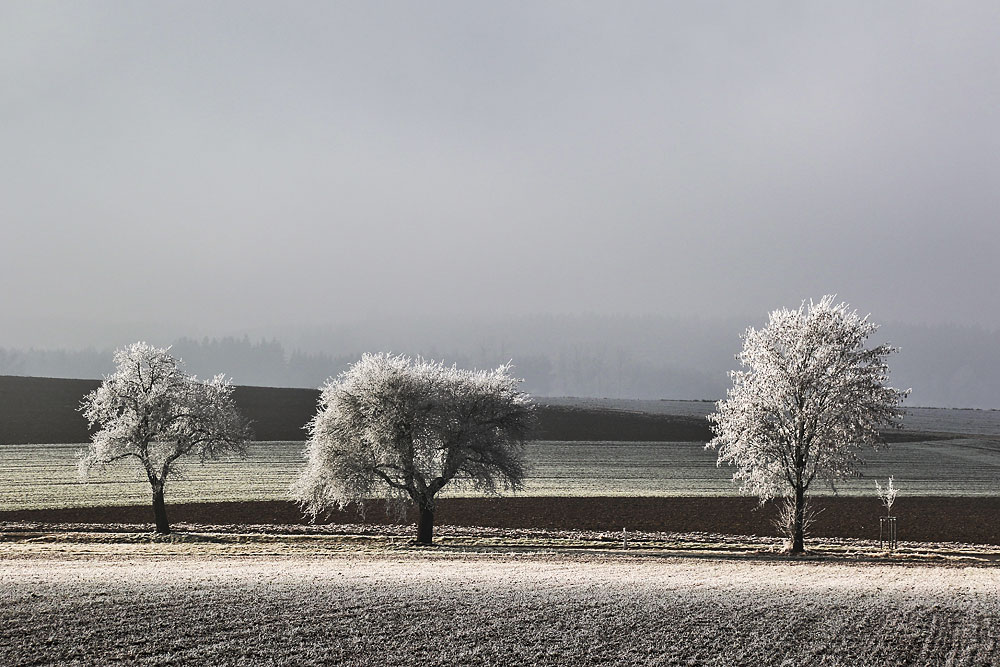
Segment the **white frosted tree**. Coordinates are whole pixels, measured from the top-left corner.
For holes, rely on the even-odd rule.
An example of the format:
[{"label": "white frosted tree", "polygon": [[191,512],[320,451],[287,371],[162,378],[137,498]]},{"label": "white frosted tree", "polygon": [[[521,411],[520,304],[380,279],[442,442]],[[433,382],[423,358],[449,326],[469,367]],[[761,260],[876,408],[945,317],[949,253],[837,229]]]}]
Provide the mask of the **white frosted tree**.
[{"label": "white frosted tree", "polygon": [[435,496],[447,483],[488,493],[520,489],[524,476],[523,448],[534,424],[534,406],[529,396],[518,389],[520,381],[509,374],[510,365],[487,371],[468,371],[425,360],[385,354],[366,354],[356,364],[322,387],[317,413],[308,426],[307,465],[291,491],[305,512],[315,518],[321,513],[382,496],[399,511],[411,502],[419,512],[417,541],[428,545],[433,539]]},{"label": "white frosted tree", "polygon": [[887,487],[882,487],[877,479],[875,480],[876,492],[880,500],[886,509],[886,517],[892,517],[892,509],[899,490],[894,485],[894,477],[889,475]]},{"label": "white frosted tree", "polygon": [[85,478],[94,467],[101,468],[132,457],[140,463],[151,486],[156,531],[165,534],[170,532],[164,500],[164,487],[171,473],[176,474],[179,460],[186,456],[198,456],[202,462],[230,453],[244,454],[250,435],[249,423],[239,414],[232,397],[233,386],[220,375],[204,382],[185,374],[169,351],[139,342],[116,351],[114,358],[116,371],[105,377],[100,387],[85,396],[80,408],[92,428],[98,424],[88,448],[80,453],[80,473]]},{"label": "white frosted tree", "polygon": [[910,390],[900,391],[887,385],[889,371],[886,358],[897,349],[887,344],[866,348],[867,340],[879,327],[828,295],[816,303],[803,303],[796,311],[784,308],[771,311],[767,325],[761,329],[748,328],[743,335],[743,350],[736,356],[744,368],[730,373],[734,384],[709,418],[715,436],[706,447],[718,449],[718,464],[735,465],[734,478],[743,492],[758,496],[762,503],[774,497],[784,497],[787,507],[785,529],[791,553],[804,552],[804,527],[807,522],[806,495],[816,477],[832,482],[857,475],[862,448],[882,445],[881,429],[901,427],[901,403]]}]

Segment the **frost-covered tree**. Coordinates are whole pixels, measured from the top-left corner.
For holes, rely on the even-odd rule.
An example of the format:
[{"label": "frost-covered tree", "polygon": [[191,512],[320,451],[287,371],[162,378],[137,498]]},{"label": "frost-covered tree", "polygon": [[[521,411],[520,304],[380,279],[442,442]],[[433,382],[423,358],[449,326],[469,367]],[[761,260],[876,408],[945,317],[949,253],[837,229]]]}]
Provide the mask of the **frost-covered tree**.
[{"label": "frost-covered tree", "polygon": [[191,455],[198,456],[202,462],[229,453],[245,454],[250,431],[248,422],[239,414],[232,397],[233,386],[221,375],[203,382],[183,372],[178,361],[167,351],[140,341],[115,352],[116,371],[105,377],[100,387],[85,396],[80,408],[92,427],[101,426],[93,435],[89,447],[80,453],[80,470],[84,477],[95,467],[102,468],[121,460],[135,458],[141,465],[151,486],[156,531],[165,534],[170,532],[164,500],[164,488],[169,475],[176,474],[179,458]]},{"label": "frost-covered tree", "polygon": [[892,516],[892,507],[898,494],[898,488],[894,486],[894,480],[893,476],[889,476],[887,486],[883,488],[880,484],[878,480],[875,480],[876,492],[883,505],[886,507],[886,517]]},{"label": "frost-covered tree", "polygon": [[468,371],[425,360],[385,354],[365,354],[361,360],[322,387],[317,414],[308,425],[307,466],[292,488],[293,495],[313,520],[321,513],[381,496],[400,512],[410,502],[419,510],[418,543],[432,543],[436,494],[448,483],[488,493],[521,488],[524,476],[523,446],[534,424],[534,407],[528,395],[519,390],[520,381],[509,374],[509,364],[490,371]]},{"label": "frost-covered tree", "polygon": [[733,385],[710,418],[715,437],[706,447],[718,449],[718,464],[732,464],[736,469],[733,478],[744,492],[758,496],[762,503],[774,497],[784,497],[789,505],[787,531],[790,552],[804,551],[804,525],[807,521],[806,494],[817,476],[831,482],[858,474],[862,448],[882,445],[880,429],[901,427],[901,402],[910,390],[900,391],[888,386],[887,356],[897,350],[886,344],[866,348],[867,340],[878,326],[828,295],[817,303],[804,303],[796,310],[782,308],[771,312],[767,325],[759,330],[750,327],[743,335],[743,350],[736,356],[745,369],[731,372]]}]

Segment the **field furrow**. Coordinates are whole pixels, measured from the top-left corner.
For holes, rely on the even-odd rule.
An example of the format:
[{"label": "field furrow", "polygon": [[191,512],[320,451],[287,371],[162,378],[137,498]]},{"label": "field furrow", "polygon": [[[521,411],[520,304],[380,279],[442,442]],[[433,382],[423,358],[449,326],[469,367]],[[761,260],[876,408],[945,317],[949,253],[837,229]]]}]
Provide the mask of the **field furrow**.
[{"label": "field furrow", "polygon": [[0,663],[15,665],[33,661],[95,664],[117,659],[142,664],[209,662],[217,664],[318,663],[459,665],[464,664],[813,664],[817,665],[992,664],[1000,623],[1000,572],[994,568],[632,559],[494,555],[441,556],[405,553],[397,556],[339,556],[280,558],[125,557],[0,561]]}]

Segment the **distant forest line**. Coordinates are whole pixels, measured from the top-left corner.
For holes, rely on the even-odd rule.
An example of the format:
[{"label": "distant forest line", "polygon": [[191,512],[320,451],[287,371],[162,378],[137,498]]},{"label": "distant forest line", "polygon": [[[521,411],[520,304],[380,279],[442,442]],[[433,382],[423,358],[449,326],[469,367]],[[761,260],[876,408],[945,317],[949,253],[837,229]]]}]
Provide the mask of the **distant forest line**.
[{"label": "distant forest line", "polygon": [[[659,318],[564,317],[552,316],[504,321],[430,324],[393,322],[287,335],[295,344],[288,347],[276,338],[231,337],[148,341],[158,345],[172,345],[172,353],[184,360],[187,371],[205,378],[222,372],[240,385],[315,388],[347,368],[365,352],[389,351],[423,356],[468,368],[489,368],[513,360],[515,374],[524,379],[523,389],[533,395],[652,399],[719,399],[730,385],[728,372],[738,366],[734,358],[741,346],[740,335],[749,323],[692,322]],[[894,324],[881,327],[878,343],[887,340],[902,349],[889,359],[893,386],[914,389],[906,404],[940,407],[1000,408],[1000,333],[972,327],[927,327]],[[0,347],[0,375],[97,379],[112,371],[112,349],[20,349]]]}]

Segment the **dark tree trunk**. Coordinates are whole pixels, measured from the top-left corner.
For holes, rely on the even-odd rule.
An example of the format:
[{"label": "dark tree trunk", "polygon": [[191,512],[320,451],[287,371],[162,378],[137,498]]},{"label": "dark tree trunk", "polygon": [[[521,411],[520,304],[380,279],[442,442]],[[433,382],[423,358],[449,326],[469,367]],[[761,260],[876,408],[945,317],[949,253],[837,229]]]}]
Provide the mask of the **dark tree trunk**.
[{"label": "dark tree trunk", "polygon": [[802,485],[797,485],[795,493],[794,520],[792,534],[792,542],[790,552],[796,554],[805,552],[804,546],[805,492]]},{"label": "dark tree trunk", "polygon": [[152,497],[154,516],[156,527],[156,532],[160,534],[170,534],[170,527],[167,517],[164,499],[164,485],[162,481],[153,484],[153,492]]},{"label": "dark tree trunk", "polygon": [[417,543],[422,544],[432,544],[433,538],[434,519],[433,510],[422,505],[419,509],[419,517]]}]

